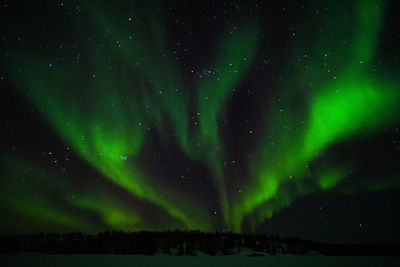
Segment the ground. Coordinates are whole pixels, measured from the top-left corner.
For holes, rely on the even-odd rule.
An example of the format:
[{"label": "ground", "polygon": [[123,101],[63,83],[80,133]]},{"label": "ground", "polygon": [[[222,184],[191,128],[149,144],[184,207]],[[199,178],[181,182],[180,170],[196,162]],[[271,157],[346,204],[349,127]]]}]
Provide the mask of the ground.
[{"label": "ground", "polygon": [[361,266],[400,266],[400,258],[390,257],[345,257],[323,256],[309,256],[287,255],[265,256],[254,257],[243,255],[221,256],[212,257],[203,255],[194,257],[188,256],[171,256],[160,254],[154,256],[134,255],[5,255],[1,256],[2,267],[15,266],[39,266],[43,267],[48,266],[83,266],[87,267],[94,266],[165,266],[199,266],[203,267],[208,266],[275,266],[322,266],[326,267],[335,266]]}]

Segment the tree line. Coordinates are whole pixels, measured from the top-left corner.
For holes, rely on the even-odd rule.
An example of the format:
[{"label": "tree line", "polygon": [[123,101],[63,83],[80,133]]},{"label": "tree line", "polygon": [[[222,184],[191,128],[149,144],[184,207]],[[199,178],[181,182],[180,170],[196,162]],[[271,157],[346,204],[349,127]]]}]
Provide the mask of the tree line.
[{"label": "tree line", "polygon": [[157,253],[180,256],[185,255],[195,256],[201,252],[212,256],[237,254],[247,251],[254,251],[248,256],[255,256],[279,254],[318,255],[375,256],[396,256],[400,254],[400,244],[389,243],[363,244],[349,243],[341,244],[323,243],[291,237],[282,238],[276,235],[262,234],[241,234],[229,232],[219,232],[209,233],[198,231],[190,231],[171,230],[162,232],[152,232],[148,231],[134,232],[112,231],[101,232],[97,234],[69,233],[62,234],[52,233],[47,233],[5,236],[0,236],[0,253],[11,254],[31,252],[50,254],[136,254],[153,255]]}]

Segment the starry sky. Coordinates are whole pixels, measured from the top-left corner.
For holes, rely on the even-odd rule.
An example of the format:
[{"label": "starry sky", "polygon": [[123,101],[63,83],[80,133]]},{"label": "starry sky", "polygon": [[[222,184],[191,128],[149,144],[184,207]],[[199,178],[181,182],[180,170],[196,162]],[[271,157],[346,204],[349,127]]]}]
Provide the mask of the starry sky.
[{"label": "starry sky", "polygon": [[263,232],[327,241],[344,242],[400,241],[398,204],[400,200],[400,61],[400,22],[396,12],[396,1],[373,0],[329,1],[166,1],[22,1],[2,1],[0,8],[1,28],[0,84],[1,88],[0,197],[0,233],[15,233],[122,230],[162,230],[173,229],[214,231]]}]

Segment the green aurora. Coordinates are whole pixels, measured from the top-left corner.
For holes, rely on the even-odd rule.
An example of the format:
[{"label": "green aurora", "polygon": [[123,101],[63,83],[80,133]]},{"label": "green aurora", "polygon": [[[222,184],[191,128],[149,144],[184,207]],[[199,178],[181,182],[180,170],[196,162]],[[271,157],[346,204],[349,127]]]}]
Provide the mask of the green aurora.
[{"label": "green aurora", "polygon": [[[333,146],[359,135],[368,136],[378,133],[398,122],[400,95],[398,78],[375,73],[377,46],[385,19],[385,1],[356,1],[352,2],[352,8],[333,8],[328,15],[317,17],[318,23],[303,23],[299,18],[299,28],[308,33],[302,38],[291,40],[298,52],[288,59],[293,67],[285,74],[287,79],[278,85],[280,102],[264,106],[259,115],[265,123],[259,129],[262,139],[258,145],[250,146],[249,150],[254,150],[254,157],[244,164],[248,170],[245,177],[234,177],[223,168],[228,157],[224,132],[227,105],[235,94],[235,89],[251,70],[252,65],[261,49],[261,23],[255,19],[236,18],[237,28],[232,32],[227,25],[218,43],[210,53],[209,69],[189,85],[183,78],[182,71],[169,46],[169,37],[166,32],[164,13],[150,5],[132,6],[119,17],[112,17],[109,10],[103,6],[94,7],[87,1],[82,2],[83,20],[88,26],[75,32],[77,39],[85,40],[79,64],[75,58],[55,61],[52,49],[43,53],[28,45],[10,48],[10,53],[2,60],[9,74],[19,89],[42,114],[54,130],[71,149],[99,173],[99,180],[105,179],[114,187],[131,196],[129,200],[123,199],[101,183],[97,188],[86,188],[71,199],[71,193],[77,185],[69,177],[61,176],[19,155],[3,156],[2,163],[7,179],[1,179],[1,187],[14,188],[14,193],[0,196],[1,205],[11,213],[38,223],[37,228],[44,223],[60,226],[67,230],[96,231],[105,228],[131,230],[173,228],[215,230],[219,226],[204,200],[176,190],[174,185],[160,182],[155,171],[144,164],[142,159],[146,146],[155,136],[160,143],[176,142],[184,155],[208,170],[210,182],[215,184],[223,228],[240,232],[245,222],[253,230],[299,197],[323,191],[337,190],[347,195],[357,191],[382,190],[399,186],[398,174],[389,174],[385,181],[378,181],[372,177],[366,178],[363,185],[342,185],[342,181],[358,167],[338,162],[311,172],[309,166]],[[143,211],[143,204],[158,210],[161,224],[150,222],[153,218]],[[318,31],[322,26],[332,33],[329,37],[318,38]],[[43,200],[48,188],[55,194],[48,200]],[[25,178],[26,183],[21,187],[13,177]],[[131,23],[125,24],[128,13],[133,18]],[[306,107],[299,110],[297,101]],[[241,187],[240,192],[232,188]]]}]

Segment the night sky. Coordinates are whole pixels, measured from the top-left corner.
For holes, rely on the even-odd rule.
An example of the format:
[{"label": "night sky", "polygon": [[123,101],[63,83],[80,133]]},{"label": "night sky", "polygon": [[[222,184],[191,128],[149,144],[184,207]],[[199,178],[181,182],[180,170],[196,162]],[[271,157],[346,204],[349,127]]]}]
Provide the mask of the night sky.
[{"label": "night sky", "polygon": [[19,233],[121,230],[165,230],[170,229],[272,233],[326,241],[352,242],[400,241],[400,31],[397,1],[361,0],[319,1],[26,1],[1,1],[0,53],[1,125],[0,158],[0,234]]}]

